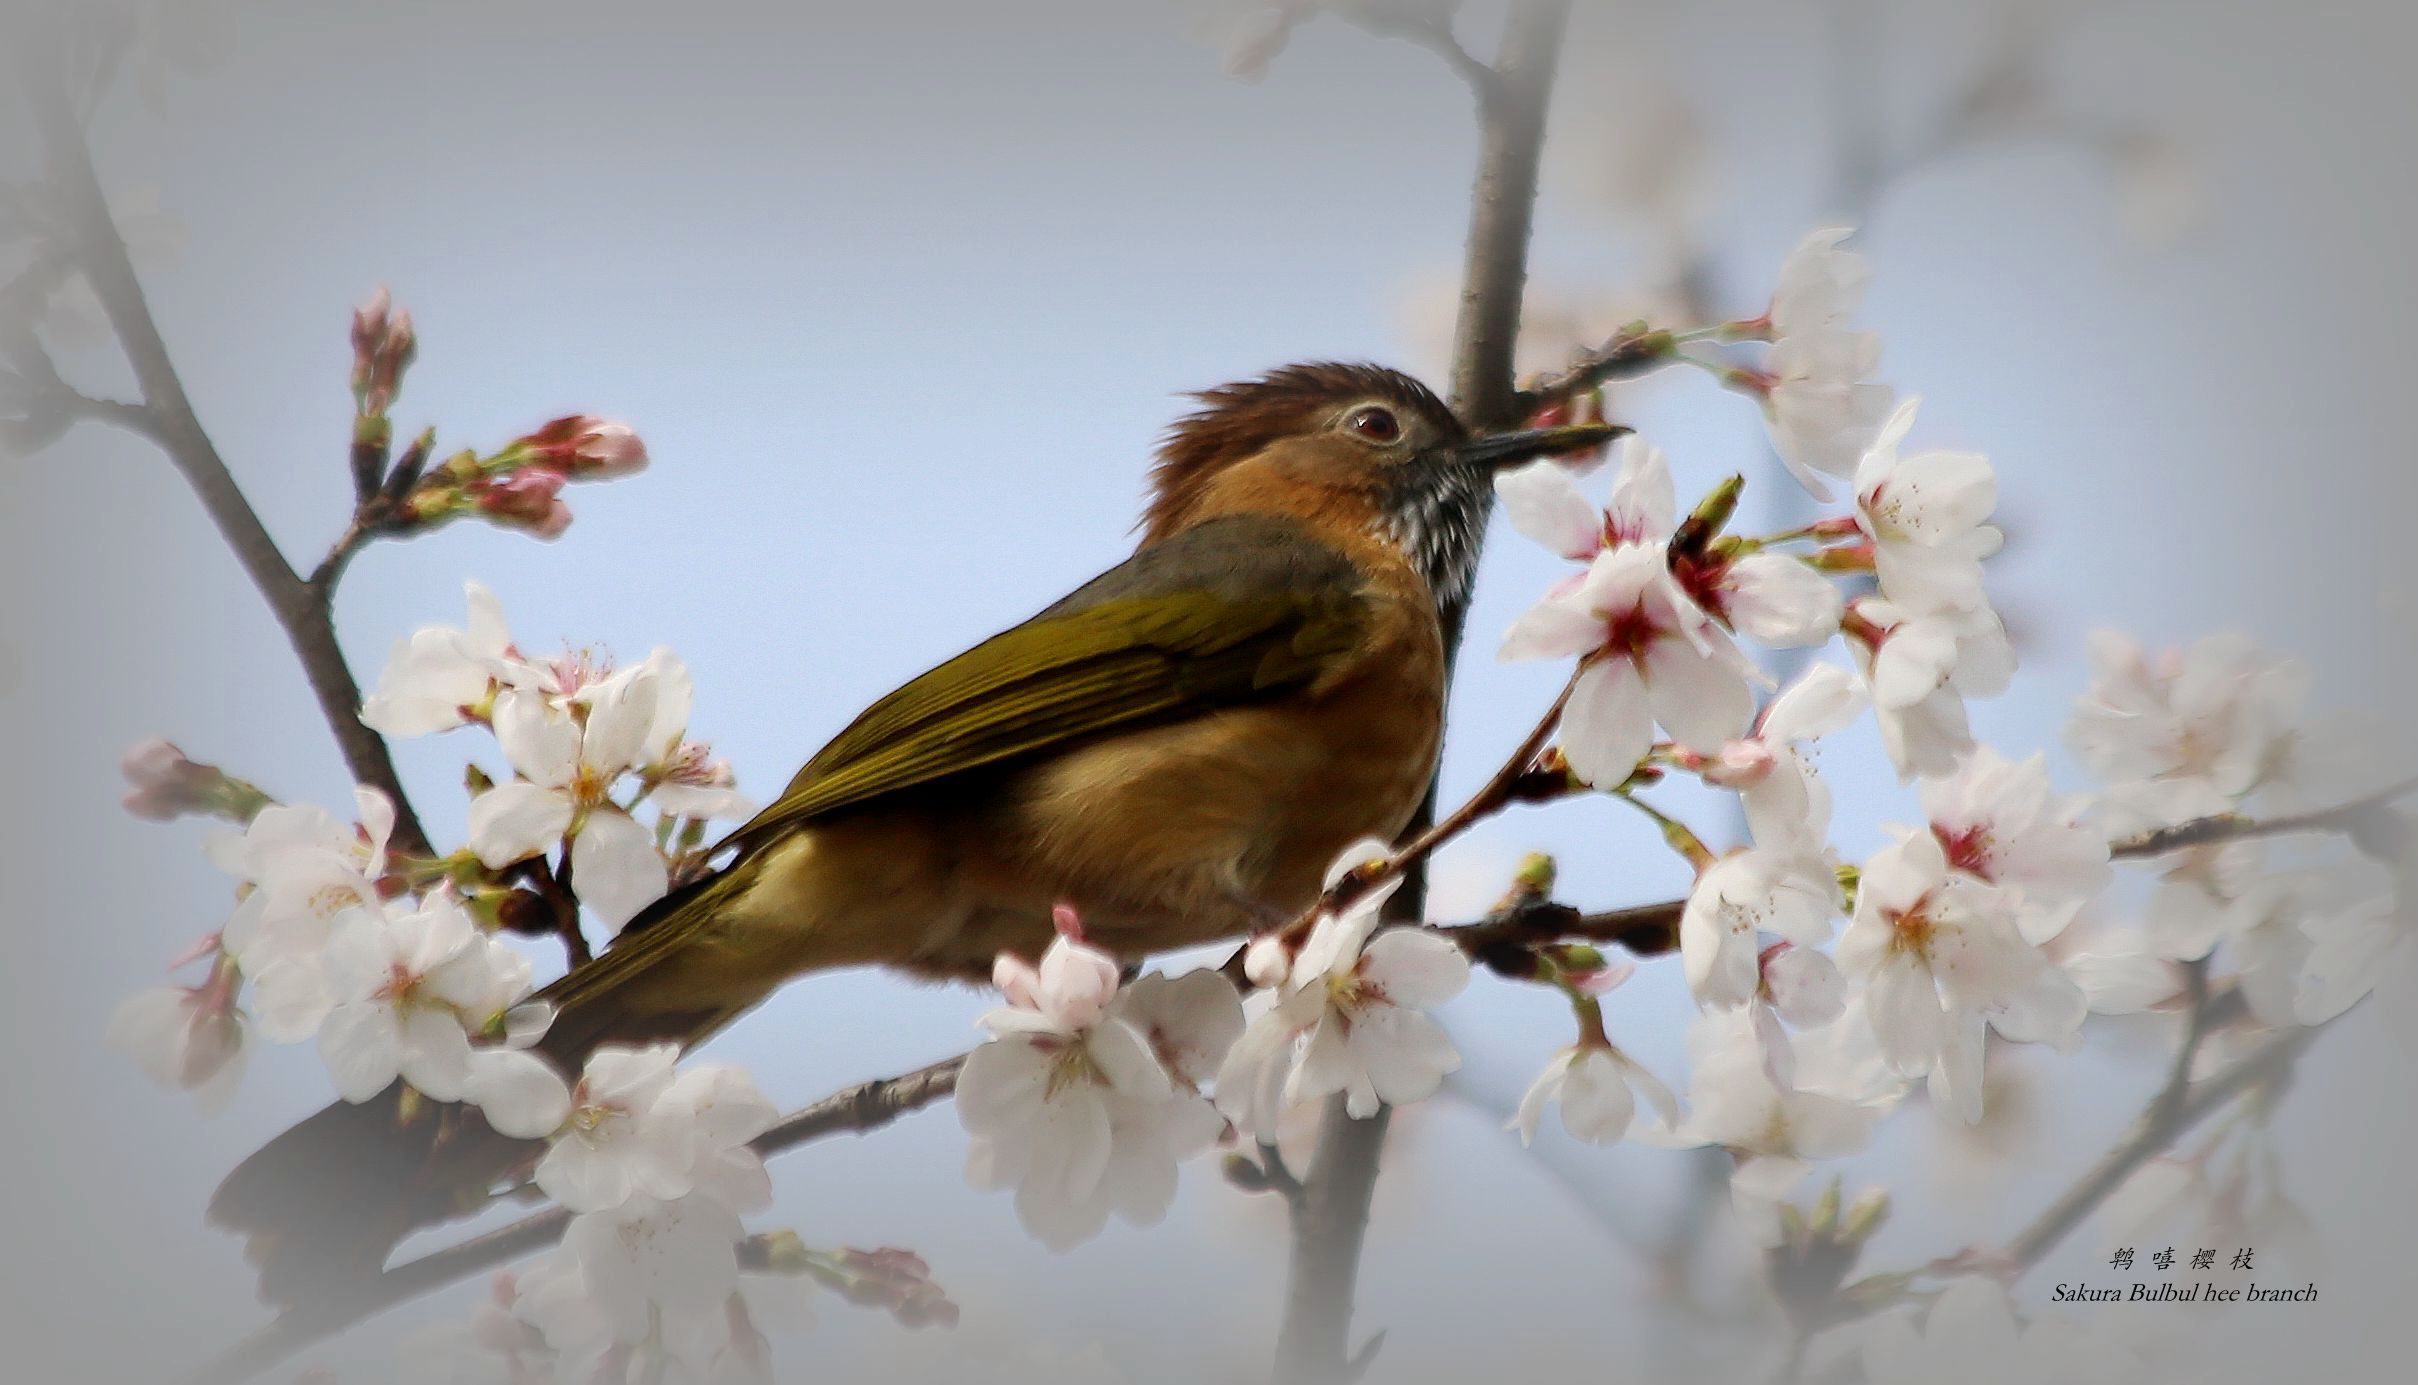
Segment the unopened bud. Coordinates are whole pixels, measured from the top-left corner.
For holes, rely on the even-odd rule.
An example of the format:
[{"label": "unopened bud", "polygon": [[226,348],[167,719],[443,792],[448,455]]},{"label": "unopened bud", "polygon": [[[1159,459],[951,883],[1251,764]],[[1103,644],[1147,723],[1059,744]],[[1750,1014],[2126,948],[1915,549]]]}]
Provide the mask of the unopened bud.
[{"label": "unopened bud", "polygon": [[499,525],[520,529],[547,540],[561,536],[573,520],[569,506],[558,497],[566,481],[564,474],[537,465],[516,470],[498,479],[475,484],[468,493],[472,504],[482,516]]},{"label": "unopened bud", "polygon": [[227,775],[216,766],[190,761],[179,748],[163,739],[151,738],[131,746],[121,759],[121,771],[131,788],[121,801],[128,813],[150,821],[166,822],[185,815],[216,815],[246,825],[272,800],[256,786]]},{"label": "unopened bud", "polygon": [[1885,1188],[1873,1187],[1863,1191],[1848,1205],[1840,1224],[1840,1238],[1858,1244],[1869,1239],[1885,1222],[1891,1210],[1891,1201]]},{"label": "unopened bud", "polygon": [[805,1273],[814,1263],[812,1253],[795,1230],[783,1229],[761,1235],[755,1238],[762,1253],[765,1266],[771,1272],[789,1274]]},{"label": "unopened bud", "polygon": [[[1602,980],[1615,974],[1613,965],[1599,949],[1589,944],[1577,943],[1558,946],[1551,950],[1552,959],[1568,976],[1572,983],[1584,992],[1594,993],[1594,989]],[[1618,973],[1625,978],[1625,970]]]},{"label": "unopened bud", "polygon": [[1875,546],[1867,542],[1822,549],[1806,558],[1808,565],[1818,571],[1833,573],[1872,573],[1876,566]]},{"label": "unopened bud", "polygon": [[1514,884],[1521,889],[1531,891],[1539,895],[1550,895],[1556,883],[1558,867],[1555,858],[1548,853],[1532,852],[1523,857],[1514,873]]},{"label": "unopened bud", "polygon": [[1770,776],[1777,764],[1776,752],[1762,739],[1735,739],[1725,743],[1717,754],[1701,761],[1697,771],[1707,783],[1737,789],[1753,787]]},{"label": "unopened bud", "polygon": [[1743,475],[1732,475],[1714,488],[1681,524],[1670,542],[1670,550],[1677,555],[1700,554],[1721,533],[1735,513],[1745,482]]},{"label": "unopened bud", "polygon": [[416,356],[416,335],[408,312],[394,312],[389,292],[382,287],[354,313],[351,329],[352,362],[351,385],[360,417],[384,418],[399,391],[401,379]]},{"label": "unopened bud", "polygon": [[585,415],[561,417],[511,444],[503,455],[518,456],[581,480],[603,480],[628,475],[644,469],[649,459],[643,442],[628,424]]},{"label": "unopened bud", "polygon": [[382,285],[353,314],[350,337],[353,354],[352,387],[357,395],[366,392],[370,385],[376,354],[386,335],[391,309],[391,294]]},{"label": "unopened bud", "polygon": [[1803,1212],[1793,1204],[1783,1202],[1777,1209],[1783,1235],[1787,1244],[1800,1250],[1810,1242],[1809,1228]]}]

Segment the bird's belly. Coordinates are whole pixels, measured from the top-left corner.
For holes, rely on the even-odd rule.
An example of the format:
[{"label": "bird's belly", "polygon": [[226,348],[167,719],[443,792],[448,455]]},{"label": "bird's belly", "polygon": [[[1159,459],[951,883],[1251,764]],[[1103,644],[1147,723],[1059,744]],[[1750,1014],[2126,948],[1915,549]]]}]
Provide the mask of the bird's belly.
[{"label": "bird's belly", "polygon": [[1413,815],[1433,772],[1440,732],[1440,701],[1435,695],[1369,684],[1315,700],[1230,709],[1162,728],[1123,735],[1024,771],[1005,798],[1004,836],[1025,843],[1036,881],[1081,913],[1090,936],[1110,949],[1129,956],[1233,936],[1296,914],[1313,902],[1336,855],[1361,837],[1393,840]]}]

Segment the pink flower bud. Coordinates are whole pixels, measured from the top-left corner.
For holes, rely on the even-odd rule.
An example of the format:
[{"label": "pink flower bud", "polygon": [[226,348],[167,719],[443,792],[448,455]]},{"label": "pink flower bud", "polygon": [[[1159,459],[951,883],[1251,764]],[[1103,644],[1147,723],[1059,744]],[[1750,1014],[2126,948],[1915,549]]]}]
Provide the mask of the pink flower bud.
[{"label": "pink flower bud", "polygon": [[557,418],[513,445],[527,451],[532,461],[581,479],[610,479],[643,470],[649,459],[643,443],[630,425],[585,415]]},{"label": "pink flower bud", "polygon": [[1772,748],[1760,739],[1728,741],[1717,754],[1703,762],[1700,772],[1707,783],[1733,788],[1749,788],[1768,778],[1777,760]]},{"label": "pink flower bud", "polygon": [[184,815],[213,811],[213,794],[225,776],[215,767],[192,762],[176,745],[155,737],[128,748],[121,760],[121,770],[131,788],[121,801],[127,812],[142,819],[165,822]]},{"label": "pink flower bud", "polygon": [[1084,928],[1078,912],[1071,903],[1059,902],[1052,909],[1053,928],[1058,935],[1077,943],[1086,942]]},{"label": "pink flower bud", "polygon": [[847,1248],[834,1257],[832,1287],[851,1303],[887,1309],[905,1326],[955,1325],[960,1311],[931,1278],[928,1265],[921,1257],[903,1249],[885,1248],[870,1251]]},{"label": "pink flower bud", "polygon": [[571,524],[571,511],[558,495],[567,478],[561,473],[539,466],[529,466],[472,487],[469,494],[474,507],[491,521],[505,526],[522,529],[546,540],[558,537]]},{"label": "pink flower bud", "polygon": [[416,355],[416,336],[408,312],[393,312],[389,292],[383,286],[355,312],[350,333],[353,355],[351,386],[363,417],[383,418],[398,393],[402,376]]},{"label": "pink flower bud", "polygon": [[355,309],[352,321],[351,336],[357,372],[366,372],[367,364],[386,334],[392,299],[387,289],[382,285],[362,305]]}]

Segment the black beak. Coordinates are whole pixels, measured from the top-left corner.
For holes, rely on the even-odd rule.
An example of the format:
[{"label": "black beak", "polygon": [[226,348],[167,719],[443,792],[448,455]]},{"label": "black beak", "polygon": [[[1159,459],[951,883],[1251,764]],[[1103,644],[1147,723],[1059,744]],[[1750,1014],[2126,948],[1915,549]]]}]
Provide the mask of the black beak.
[{"label": "black beak", "polygon": [[1556,456],[1597,448],[1633,431],[1627,427],[1602,423],[1582,423],[1502,433],[1471,439],[1451,448],[1453,462],[1498,470],[1539,457]]}]

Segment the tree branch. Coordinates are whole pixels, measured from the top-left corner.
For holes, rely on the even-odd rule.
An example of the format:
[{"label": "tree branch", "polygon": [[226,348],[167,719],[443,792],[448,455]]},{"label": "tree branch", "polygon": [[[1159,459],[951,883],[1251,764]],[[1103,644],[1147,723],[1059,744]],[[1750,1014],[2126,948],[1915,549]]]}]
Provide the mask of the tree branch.
[{"label": "tree branch", "polygon": [[2251,1088],[2282,1080],[2325,1026],[2289,1030],[2225,1072],[2197,1083],[2184,1082],[2181,1087],[2162,1090],[2142,1113],[2127,1136],[2098,1160],[2009,1243],[2006,1254],[2018,1273],[2031,1269],[2142,1165],[2172,1145],[2201,1119]]},{"label": "tree branch", "polygon": [[[1473,191],[1451,381],[1452,404],[1465,423],[1481,431],[1514,424],[1521,414],[1513,370],[1546,111],[1572,0],[1514,0],[1481,108],[1481,150]],[[1390,1112],[1382,1108],[1370,1120],[1352,1120],[1339,1097],[1331,1099],[1324,1117],[1318,1155],[1291,1207],[1292,1246],[1284,1318],[1277,1345],[1275,1375],[1289,1385],[1320,1385],[1354,1379],[1370,1364],[1376,1341],[1356,1353],[1347,1350],[1359,1262]],[[1405,871],[1405,886],[1390,902],[1397,914],[1417,918],[1424,905],[1424,859]],[[1444,611],[1448,666],[1460,639],[1464,610]],[[1418,825],[1432,824],[1436,789],[1432,784]]]},{"label": "tree branch", "polygon": [[[288,1312],[210,1361],[190,1378],[191,1385],[235,1385],[265,1372],[304,1349],[378,1313],[469,1276],[547,1249],[561,1240],[571,1220],[571,1213],[558,1206],[382,1272],[351,1297],[302,1313]],[[844,1132],[868,1133],[953,1094],[964,1054],[901,1075],[856,1084],[790,1114],[752,1143],[756,1151],[767,1158],[827,1135]]]},{"label": "tree branch", "polygon": [[158,443],[193,490],[282,629],[302,666],[355,781],[385,792],[396,806],[395,846],[404,851],[424,855],[429,842],[403,789],[383,738],[359,721],[360,691],[336,637],[331,616],[332,586],[306,581],[295,573],[253,510],[198,420],[157,327],[98,179],[80,121],[55,64],[46,60],[46,44],[18,44],[17,59],[35,125],[78,261],[111,323],[141,389],[141,405],[115,406],[104,411]]}]

